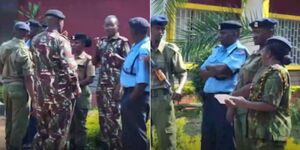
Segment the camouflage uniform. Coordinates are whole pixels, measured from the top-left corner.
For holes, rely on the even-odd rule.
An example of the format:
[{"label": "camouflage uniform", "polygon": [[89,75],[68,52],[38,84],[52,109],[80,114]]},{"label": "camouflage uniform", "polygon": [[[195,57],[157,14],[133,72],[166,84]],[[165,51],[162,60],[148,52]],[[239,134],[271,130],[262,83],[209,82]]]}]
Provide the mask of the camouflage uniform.
[{"label": "camouflage uniform", "polygon": [[38,122],[38,131],[35,137],[33,148],[39,150],[43,149],[50,150],[61,150],[65,145],[68,132],[68,127],[71,123],[72,111],[72,99],[74,99],[74,90],[76,87],[76,83],[77,79],[74,71],[77,66],[71,51],[71,48],[69,40],[56,31],[51,32],[47,31],[44,31],[33,38],[32,45],[33,58],[35,65],[35,86],[37,93],[37,101],[33,105]]},{"label": "camouflage uniform", "polygon": [[[175,120],[176,122],[174,106],[173,102],[171,98],[171,93],[169,93],[168,89],[165,89],[163,85],[156,77],[152,72],[151,77],[151,115],[152,123],[156,128],[158,136],[158,150],[172,150],[176,149],[176,127]],[[167,78],[173,86],[173,76],[174,74],[177,78],[181,78],[186,72],[183,60],[178,47],[174,44],[166,42],[162,40],[158,46],[157,50],[151,48],[151,58],[156,64],[165,74]]]},{"label": "camouflage uniform", "polygon": [[[82,92],[82,93],[78,99],[76,99],[76,103],[73,117],[70,130],[70,149],[73,150],[84,150],[86,146],[87,141],[86,132],[86,128],[85,126],[87,114],[90,107],[91,95],[91,91],[87,84],[86,86],[81,86]],[[95,75],[95,68],[91,60],[91,56],[84,52],[83,51],[80,55],[75,57],[75,59],[78,65],[77,71],[78,75],[78,77],[80,81],[85,79],[88,77],[94,77]]]},{"label": "camouflage uniform", "polygon": [[113,95],[114,91],[120,89],[120,81],[119,83],[120,75],[120,69],[116,68],[111,60],[107,59],[105,55],[106,52],[113,52],[119,54],[120,56],[125,57],[130,49],[128,41],[125,37],[120,36],[117,33],[115,36],[109,39],[107,37],[103,37],[97,44],[98,48],[96,52],[95,64],[100,64],[99,79],[97,90],[97,102],[99,113],[99,120],[102,136],[103,141],[108,144],[109,149],[121,149],[122,142],[121,141],[121,129],[120,125],[117,120],[120,118],[119,100],[113,99]]},{"label": "camouflage uniform", "polygon": [[289,114],[289,110],[290,87],[289,74],[287,70],[283,67],[277,64],[269,67],[260,69],[254,77],[253,81],[255,85],[251,87],[249,99],[254,102],[262,102],[266,103],[271,104],[277,107],[277,110],[273,112],[265,112],[254,110],[249,110],[247,120],[247,137],[254,143],[247,146],[252,145],[252,149],[261,150],[283,150],[285,144],[287,140],[290,135],[291,127],[291,118]]},{"label": "camouflage uniform", "polygon": [[33,64],[31,60],[31,56],[25,44],[24,40],[13,38],[13,39],[2,44],[0,48],[0,65],[2,69],[3,94],[3,98],[5,103],[6,109],[6,129],[5,127],[6,135],[6,145],[8,150],[15,149],[21,149],[23,139],[26,133],[27,126],[28,122],[29,112],[29,98],[25,86],[24,81],[24,77],[33,75]]},{"label": "camouflage uniform", "polygon": [[[261,58],[262,54],[260,53],[263,51],[257,51],[250,55],[242,67],[239,72],[239,78],[238,83],[235,89],[237,90],[248,84],[252,82],[253,78],[257,72],[262,66]],[[249,147],[249,143],[247,143],[246,136],[246,119],[247,109],[245,108],[237,108],[236,111],[236,116],[234,122],[235,137],[236,143],[236,148],[239,150],[247,150]],[[249,97],[245,97],[246,99]]]}]

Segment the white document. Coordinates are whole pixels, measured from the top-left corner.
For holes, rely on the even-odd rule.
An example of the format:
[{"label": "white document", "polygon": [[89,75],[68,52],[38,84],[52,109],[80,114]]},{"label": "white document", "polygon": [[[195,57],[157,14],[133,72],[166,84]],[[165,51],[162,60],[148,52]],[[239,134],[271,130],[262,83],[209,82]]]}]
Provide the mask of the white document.
[{"label": "white document", "polygon": [[230,98],[234,98],[235,97],[227,94],[215,94],[214,96],[218,101],[220,104],[225,104],[225,99],[230,100]]}]

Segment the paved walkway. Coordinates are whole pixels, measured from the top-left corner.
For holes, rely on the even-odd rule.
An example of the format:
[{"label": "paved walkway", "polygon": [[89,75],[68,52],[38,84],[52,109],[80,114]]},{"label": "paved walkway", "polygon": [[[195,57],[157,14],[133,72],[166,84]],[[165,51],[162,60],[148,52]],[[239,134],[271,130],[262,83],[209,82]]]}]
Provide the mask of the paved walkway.
[{"label": "paved walkway", "polygon": [[4,117],[0,117],[0,150],[5,150],[5,121]]}]

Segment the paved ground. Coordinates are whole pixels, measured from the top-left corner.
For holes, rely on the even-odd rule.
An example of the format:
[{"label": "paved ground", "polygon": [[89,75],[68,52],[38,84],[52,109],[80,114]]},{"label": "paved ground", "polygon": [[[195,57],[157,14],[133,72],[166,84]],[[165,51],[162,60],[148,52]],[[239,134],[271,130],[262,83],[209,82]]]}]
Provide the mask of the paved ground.
[{"label": "paved ground", "polygon": [[2,117],[0,117],[0,150],[5,150],[5,136],[4,138],[5,134],[5,119]]}]

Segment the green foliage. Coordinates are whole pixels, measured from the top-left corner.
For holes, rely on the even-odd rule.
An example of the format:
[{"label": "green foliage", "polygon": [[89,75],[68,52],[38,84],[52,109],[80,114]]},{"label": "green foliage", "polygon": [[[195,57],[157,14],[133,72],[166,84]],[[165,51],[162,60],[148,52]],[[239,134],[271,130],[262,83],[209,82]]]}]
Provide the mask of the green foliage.
[{"label": "green foliage", "polygon": [[89,111],[86,123],[87,133],[88,140],[88,144],[87,144],[89,149],[99,149],[100,145],[100,127],[99,122],[98,111],[99,110],[95,109],[91,111]]},{"label": "green foliage", "polygon": [[184,38],[180,39],[176,39],[176,43],[181,47],[183,56],[186,61],[193,62],[194,69],[190,71],[190,75],[194,85],[196,88],[197,93],[201,93],[203,89],[204,85],[204,81],[199,77],[199,68],[211,53],[212,49],[219,44],[218,33],[218,27],[219,23],[225,20],[240,20],[242,26],[240,38],[245,43],[247,43],[251,37],[251,31],[248,25],[249,23],[248,19],[234,13],[221,13],[211,12],[207,11],[207,12],[203,11],[201,17],[197,18],[193,18],[188,24],[189,28],[181,33],[178,33]]},{"label": "green foliage", "polygon": [[34,3],[28,2],[27,7],[28,8],[25,8],[21,6],[20,9],[19,11],[18,9],[18,13],[23,16],[27,18],[28,19],[36,19],[37,16],[40,10],[40,3]]},{"label": "green foliage", "polygon": [[186,2],[188,2],[188,0],[151,0],[151,15],[156,15],[160,14],[167,15],[169,18],[174,19],[175,19],[173,14],[177,13],[176,12],[176,8],[181,5],[182,5]]},{"label": "green foliage", "polygon": [[300,86],[291,86],[291,92],[294,93],[300,92]]},{"label": "green foliage", "polygon": [[292,124],[292,128],[291,137],[294,137],[295,139],[295,141],[299,142],[300,140],[300,114],[299,116],[300,112],[300,102],[299,99],[296,103],[291,105],[289,110],[290,112]]},{"label": "green foliage", "polygon": [[[192,81],[187,81],[183,89],[182,94],[183,96],[188,95],[190,95],[195,94],[196,90],[196,89]],[[177,89],[179,85],[177,84],[175,84],[174,87],[174,89]]]},{"label": "green foliage", "polygon": [[[187,125],[189,121],[187,118],[183,117],[176,119],[176,125],[177,131],[176,135],[177,147],[175,147],[179,150],[190,150],[199,149],[200,147],[200,133],[196,133],[196,134],[192,136],[187,133],[186,130],[186,125]],[[157,147],[158,141],[157,136],[154,131],[153,134],[153,143],[152,148],[153,150],[157,150],[159,148]]]},{"label": "green foliage", "polygon": [[[88,149],[92,150],[99,149],[106,149],[102,147],[106,146],[104,145],[106,144],[101,141],[101,135],[99,121],[98,110],[96,109],[92,109],[94,110],[89,111],[86,123],[87,133],[88,141],[87,145]],[[147,124],[147,137],[150,142],[150,121],[148,121]]]}]

